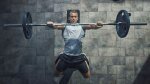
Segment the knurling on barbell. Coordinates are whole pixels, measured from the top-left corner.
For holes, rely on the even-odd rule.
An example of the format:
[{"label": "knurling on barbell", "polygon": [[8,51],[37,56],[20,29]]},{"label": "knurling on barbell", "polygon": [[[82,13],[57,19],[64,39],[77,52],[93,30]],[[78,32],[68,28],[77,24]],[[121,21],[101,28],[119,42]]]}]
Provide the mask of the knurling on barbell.
[{"label": "knurling on barbell", "polygon": [[[126,37],[129,31],[130,27],[130,25],[147,25],[147,23],[130,23],[130,19],[131,13],[129,13],[125,10],[120,10],[117,15],[115,23],[101,23],[104,25],[116,25],[116,29],[117,35],[121,38],[122,38]],[[32,24],[32,17],[30,13],[31,12],[26,12],[23,17],[22,20],[22,24],[3,24],[3,27],[23,27],[23,29],[24,35],[26,39],[30,39],[32,36],[32,26],[49,26],[46,24]],[[81,25],[95,24],[97,23],[78,23]],[[53,25],[65,25],[69,23],[59,23],[57,24],[57,23]]]}]

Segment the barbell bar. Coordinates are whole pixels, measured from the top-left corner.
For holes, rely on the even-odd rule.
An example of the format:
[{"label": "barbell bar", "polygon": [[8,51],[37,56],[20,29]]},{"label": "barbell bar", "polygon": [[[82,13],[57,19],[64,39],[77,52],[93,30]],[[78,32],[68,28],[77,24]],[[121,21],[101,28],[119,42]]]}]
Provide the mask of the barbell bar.
[{"label": "barbell bar", "polygon": [[[118,14],[117,13],[116,21],[113,23],[101,23],[104,25],[116,25],[116,30],[119,37],[122,38],[126,37],[128,33],[130,26],[131,25],[147,25],[147,23],[143,22],[144,23],[136,22],[130,22],[130,20],[129,16],[131,16],[131,13],[129,13],[125,10],[120,10]],[[22,24],[4,24],[0,26],[7,27],[23,27],[23,31],[26,39],[30,39],[32,36],[32,26],[49,26],[46,24],[33,24],[32,21],[32,17],[30,13],[31,12],[26,12],[28,13],[25,13],[22,20]],[[96,23],[78,23],[81,25],[86,25],[95,24],[96,26]],[[65,25],[69,23],[67,23],[54,23],[54,25]]]},{"label": "barbell bar", "polygon": [[[23,25],[21,24],[4,24],[1,26],[6,27],[21,27]],[[119,22],[121,23],[102,23],[102,25],[114,25],[123,24],[127,24],[125,23]],[[47,24],[25,24],[28,26],[47,26]],[[130,23],[130,25],[147,25],[147,23]],[[78,23],[81,25],[86,25],[95,24],[96,26],[96,23]],[[62,23],[56,24],[58,23],[54,23],[54,25],[66,25],[68,23]]]}]

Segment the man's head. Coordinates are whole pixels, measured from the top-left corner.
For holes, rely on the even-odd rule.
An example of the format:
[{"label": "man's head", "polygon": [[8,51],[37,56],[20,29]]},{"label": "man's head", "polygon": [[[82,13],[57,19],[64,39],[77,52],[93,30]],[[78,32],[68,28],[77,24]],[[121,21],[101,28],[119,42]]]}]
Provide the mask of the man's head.
[{"label": "man's head", "polygon": [[70,10],[70,14],[69,17],[70,23],[77,23],[78,19],[78,12],[76,10],[72,10],[71,12]]}]

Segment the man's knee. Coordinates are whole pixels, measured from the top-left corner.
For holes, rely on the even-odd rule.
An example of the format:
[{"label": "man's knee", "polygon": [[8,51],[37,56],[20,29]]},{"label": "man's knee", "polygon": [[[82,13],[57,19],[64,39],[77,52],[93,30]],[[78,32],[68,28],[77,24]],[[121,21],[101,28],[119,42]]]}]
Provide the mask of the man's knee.
[{"label": "man's knee", "polygon": [[86,76],[83,77],[87,79],[90,78],[90,75],[86,75]]},{"label": "man's knee", "polygon": [[60,77],[58,76],[63,75],[63,72],[61,72],[57,70],[54,71],[54,76],[56,77]]},{"label": "man's knee", "polygon": [[54,73],[57,77],[57,75],[61,75],[63,73],[65,66],[63,65],[65,65],[63,61],[60,59],[58,59],[55,64],[55,72]]},{"label": "man's knee", "polygon": [[88,72],[83,74],[84,78],[90,78],[90,71],[88,71]]}]

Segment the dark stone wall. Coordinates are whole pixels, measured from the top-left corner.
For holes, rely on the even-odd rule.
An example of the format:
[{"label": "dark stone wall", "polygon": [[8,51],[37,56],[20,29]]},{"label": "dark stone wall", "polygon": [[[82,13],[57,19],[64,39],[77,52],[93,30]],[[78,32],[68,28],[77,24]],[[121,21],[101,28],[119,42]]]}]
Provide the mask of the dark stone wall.
[{"label": "dark stone wall", "polygon": [[[54,30],[51,29],[47,27],[33,27],[33,35],[31,39],[27,40],[24,36],[22,27],[15,27],[5,28],[0,27],[0,84],[55,84],[54,80],[53,79],[54,57]],[[27,11],[31,12],[33,23],[44,23],[52,17],[56,17],[56,16],[53,12],[53,1],[47,0],[48,1],[38,0],[1,0],[0,3],[0,22],[1,24],[6,23],[22,23],[22,15]],[[55,21],[57,20],[56,18]]]},{"label": "dark stone wall", "polygon": [[[23,13],[29,11],[32,15],[33,23],[46,23],[46,21],[51,20],[57,22],[66,22],[66,11],[69,9],[80,9],[80,22],[83,23],[102,21],[103,22],[114,22],[117,14],[119,10],[125,9],[131,13],[131,22],[146,22],[149,24],[146,26],[131,26],[128,34],[126,38],[119,38],[116,33],[115,26],[104,26],[103,28],[96,30],[90,30],[86,31],[86,35],[83,41],[83,51],[86,53],[90,63],[91,78],[85,80],[78,71],[75,71],[69,83],[70,84],[133,84],[149,84],[150,75],[148,65],[149,67],[150,45],[150,31],[149,27],[150,19],[150,11],[149,0],[123,0],[123,2],[114,2],[111,0],[0,0],[0,24],[7,23],[21,23],[21,20]],[[33,27],[33,34],[32,38],[28,40],[24,38],[24,35],[21,27],[13,27],[4,29],[0,26],[0,84],[57,84],[53,75],[54,67],[54,62],[58,54],[63,51],[63,47],[64,43],[61,34],[61,30],[54,30],[47,27]]]}]

